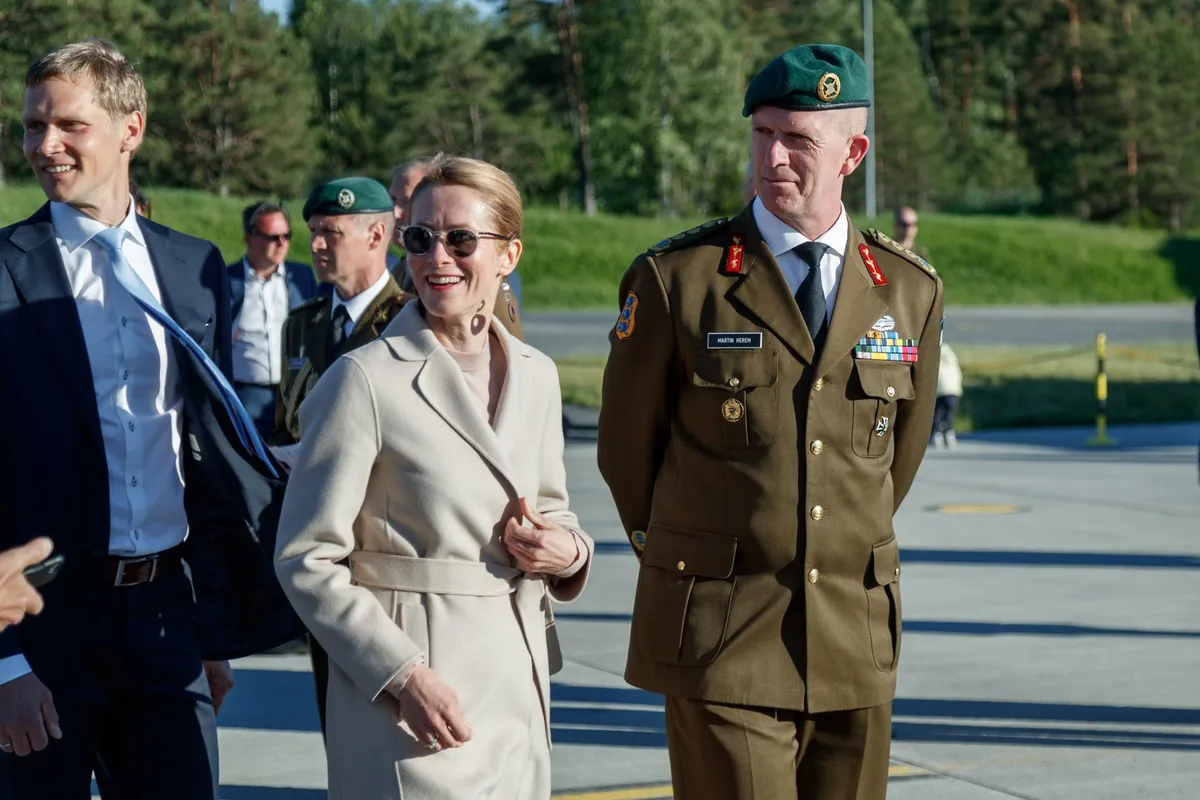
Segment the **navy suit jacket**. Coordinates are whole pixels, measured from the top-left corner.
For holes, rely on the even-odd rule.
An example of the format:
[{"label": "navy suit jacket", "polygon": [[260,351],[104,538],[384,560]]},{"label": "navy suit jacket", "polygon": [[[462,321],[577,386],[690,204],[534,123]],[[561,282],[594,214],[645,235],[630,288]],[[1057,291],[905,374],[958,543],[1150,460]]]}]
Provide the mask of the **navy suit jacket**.
[{"label": "navy suit jacket", "polygon": [[[88,353],[47,204],[26,220],[0,230],[0,417],[8,422],[0,446],[0,551],[40,535],[50,536],[67,561],[58,577],[42,589],[47,606],[42,614],[0,633],[0,658],[22,652],[38,674],[68,676],[85,659],[81,650],[90,610],[104,587],[110,532],[107,467]],[[303,631],[276,581],[272,563],[276,525],[284,487],[238,441],[211,378],[182,346],[174,344],[183,400],[182,459],[189,533],[184,548],[197,602],[197,627],[203,658],[214,660],[244,656],[282,644]],[[166,309],[226,374],[232,357],[229,289],[223,261],[216,246],[139,217]]]},{"label": "navy suit jacket", "polygon": [[[318,294],[318,285],[311,269],[305,264],[287,261],[284,265],[290,311]],[[245,295],[245,268],[243,260],[227,265],[227,271],[230,287],[230,294],[232,306],[231,319],[236,320],[241,310]]]}]

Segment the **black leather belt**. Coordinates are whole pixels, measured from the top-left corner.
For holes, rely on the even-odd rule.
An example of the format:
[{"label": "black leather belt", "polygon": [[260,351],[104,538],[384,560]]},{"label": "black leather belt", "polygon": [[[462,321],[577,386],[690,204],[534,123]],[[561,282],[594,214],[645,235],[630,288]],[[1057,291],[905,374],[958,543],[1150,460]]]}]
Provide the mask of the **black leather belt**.
[{"label": "black leather belt", "polygon": [[108,585],[116,587],[128,587],[153,582],[165,568],[179,564],[181,560],[181,547],[175,547],[166,551],[146,556],[128,558],[110,557],[106,566],[106,579]]}]

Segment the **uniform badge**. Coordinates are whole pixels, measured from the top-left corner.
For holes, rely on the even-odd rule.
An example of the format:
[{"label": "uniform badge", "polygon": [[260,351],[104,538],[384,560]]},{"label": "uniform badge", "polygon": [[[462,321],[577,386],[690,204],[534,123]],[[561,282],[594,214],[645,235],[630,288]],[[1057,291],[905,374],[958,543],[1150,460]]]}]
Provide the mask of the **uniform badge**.
[{"label": "uniform badge", "polygon": [[872,325],[872,330],[884,332],[895,330],[895,319],[889,315],[884,315]]},{"label": "uniform badge", "polygon": [[618,340],[626,340],[632,336],[636,325],[636,313],[639,302],[635,293],[629,292],[627,295],[617,322],[615,328],[615,335]]},{"label": "uniform badge", "polygon": [[336,198],[339,206],[345,209],[351,208],[355,202],[355,195],[351,190],[343,188],[339,191]]},{"label": "uniform badge", "polygon": [[743,252],[742,237],[739,235],[733,235],[731,242],[722,272],[726,275],[739,275],[743,273]]},{"label": "uniform badge", "polygon": [[640,553],[644,550],[646,543],[646,533],[643,531],[637,530],[632,532],[631,537],[632,546]]},{"label": "uniform badge", "polygon": [[865,264],[873,283],[877,286],[887,285],[887,281],[877,264],[869,248],[864,244],[859,244],[859,250],[860,254]]},{"label": "uniform badge", "polygon": [[817,94],[819,99],[824,102],[829,102],[834,100],[840,95],[840,79],[836,73],[828,72],[822,75],[817,84]]},{"label": "uniform badge", "polygon": [[874,431],[875,436],[882,437],[887,433],[890,425],[888,416],[881,416],[878,421]]},{"label": "uniform badge", "polygon": [[723,418],[728,422],[734,423],[739,421],[743,418],[745,411],[744,404],[736,398],[730,398],[722,404],[721,410]]}]

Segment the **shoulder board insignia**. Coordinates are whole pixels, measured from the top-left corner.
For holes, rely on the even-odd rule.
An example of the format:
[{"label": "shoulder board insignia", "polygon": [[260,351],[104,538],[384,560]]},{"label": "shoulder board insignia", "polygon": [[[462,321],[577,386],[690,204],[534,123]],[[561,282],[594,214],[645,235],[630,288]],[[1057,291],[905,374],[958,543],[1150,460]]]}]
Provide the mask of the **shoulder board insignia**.
[{"label": "shoulder board insignia", "polygon": [[729,221],[726,217],[715,220],[711,220],[701,225],[658,242],[649,249],[650,253],[659,254],[674,250],[708,235]]},{"label": "shoulder board insignia", "polygon": [[875,229],[869,229],[865,235],[869,239],[893,253],[918,266],[932,276],[938,275],[935,268],[927,261],[908,249],[903,247],[889,236]]}]

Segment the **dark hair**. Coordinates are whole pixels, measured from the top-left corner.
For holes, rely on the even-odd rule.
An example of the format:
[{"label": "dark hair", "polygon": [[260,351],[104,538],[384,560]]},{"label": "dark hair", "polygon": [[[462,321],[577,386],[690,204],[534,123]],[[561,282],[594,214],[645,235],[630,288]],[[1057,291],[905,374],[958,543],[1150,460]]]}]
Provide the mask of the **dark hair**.
[{"label": "dark hair", "polygon": [[283,203],[273,203],[269,201],[262,201],[247,206],[243,211],[243,228],[246,235],[257,233],[255,226],[261,217],[279,213],[284,215],[290,229],[290,217]]},{"label": "dark hair", "polygon": [[[131,179],[129,185],[130,192],[135,206],[135,210],[147,219],[151,218],[151,202],[137,183]],[[138,210],[143,209],[144,213]]]}]

